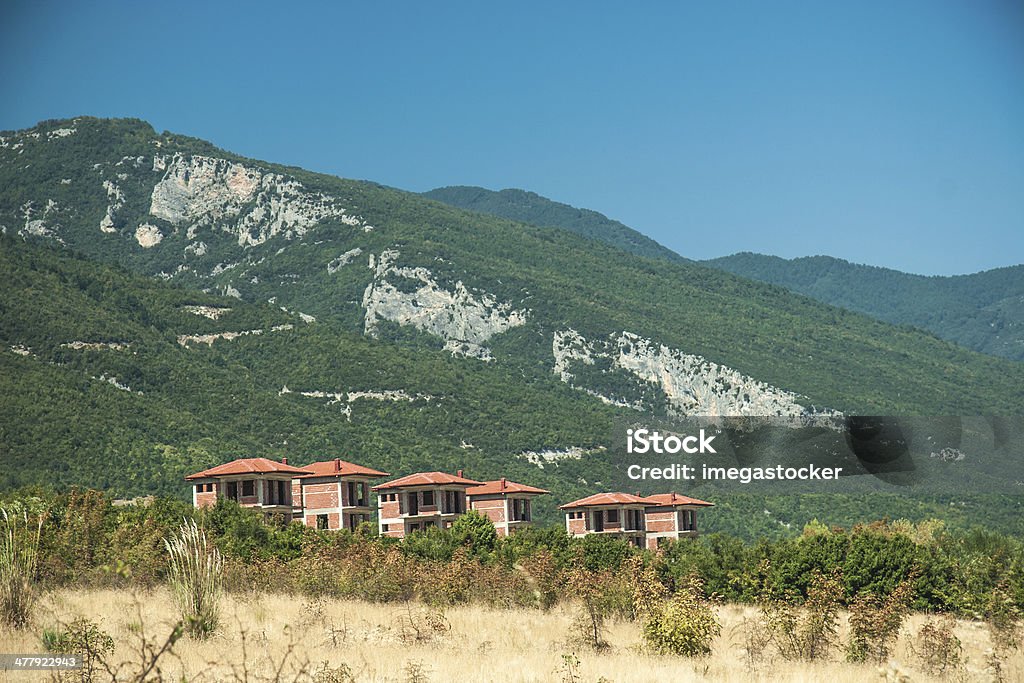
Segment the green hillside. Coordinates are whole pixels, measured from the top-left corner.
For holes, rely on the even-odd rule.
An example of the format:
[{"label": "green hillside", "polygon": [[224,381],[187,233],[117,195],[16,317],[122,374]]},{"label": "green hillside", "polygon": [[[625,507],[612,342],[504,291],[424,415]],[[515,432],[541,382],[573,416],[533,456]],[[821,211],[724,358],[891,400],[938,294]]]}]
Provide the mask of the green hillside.
[{"label": "green hillside", "polygon": [[[79,118],[0,135],[0,281],[5,285],[0,301],[0,441],[3,489],[30,483],[97,486],[121,495],[183,492],[181,475],[239,455],[287,456],[298,463],[340,455],[393,472],[463,468],[476,477],[511,476],[550,489],[539,513],[551,521],[556,504],[601,489],[634,489],[611,455],[613,425],[637,417],[687,413],[806,414],[822,408],[870,414],[1021,414],[1024,407],[1024,365],[969,352],[911,328],[899,328],[701,265],[640,257],[577,235],[461,210],[399,190],[243,159],[198,140],[154,131],[142,121]],[[946,499],[870,498],[805,498],[729,495],[709,523],[751,536],[783,533],[816,516],[841,525],[884,515],[974,520],[1018,519],[1004,503],[951,508]]]},{"label": "green hillside", "polygon": [[[523,383],[501,366],[462,362],[436,350],[403,348],[366,339],[329,323],[307,323],[270,305],[251,305],[166,284],[8,238],[0,239],[0,279],[6,286],[0,305],[0,438],[0,490],[29,484],[93,486],[126,496],[154,493],[185,495],[183,475],[240,456],[288,457],[300,463],[341,455],[396,473],[407,473],[426,466],[444,470],[466,469],[472,476],[525,478],[559,492],[561,500],[585,491],[577,482],[583,470],[578,460],[543,471],[516,455],[568,442],[592,447],[606,442],[616,410],[554,381]],[[181,335],[250,332],[231,339],[179,343]],[[596,461],[586,465],[587,477],[614,476],[607,463]],[[196,305],[227,311],[215,321],[188,311]]]},{"label": "green hillside", "polygon": [[[971,350],[1015,360],[1024,360],[1024,265],[953,277],[926,277],[878,267],[854,264],[835,258],[823,256],[790,259],[745,252],[700,263],[747,278],[774,284],[834,306],[861,313],[894,325],[913,325]],[[636,231],[595,211],[568,206],[523,190],[509,189],[498,192],[475,187],[456,186],[435,189],[424,195],[457,207],[538,225],[563,229],[644,256],[678,262],[687,260]]]},{"label": "green hillside", "polygon": [[889,323],[913,325],[931,331],[940,337],[981,352],[1016,360],[1024,360],[1024,264],[967,275],[946,277],[913,275],[889,269],[855,264],[827,256],[787,259],[750,253],[738,254],[708,261],[708,265],[742,276],[779,285],[829,304],[864,313]]},{"label": "green hillside", "polygon": [[639,232],[598,212],[587,209],[581,209],[550,200],[535,193],[518,189],[507,189],[495,191],[473,186],[449,186],[425,192],[423,196],[457,207],[539,226],[559,227],[582,236],[609,244],[636,255],[678,262],[690,261]]},{"label": "green hillside", "polygon": [[[898,328],[699,265],[641,258],[578,236],[454,209],[399,190],[241,159],[195,139],[156,133],[142,121],[76,119],[4,136],[0,156],[0,226],[31,238],[62,242],[85,255],[188,286],[274,304],[382,337],[487,355],[537,381],[547,381],[555,368],[552,337],[574,331],[583,337],[595,362],[576,361],[567,371],[574,386],[655,411],[671,403],[662,382],[613,362],[621,349],[648,354],[632,364],[649,363],[663,345],[669,353],[696,354],[754,381],[797,395],[800,404],[861,412],[939,414],[1019,413],[1024,405],[1024,368],[975,354],[912,330]],[[368,331],[367,301],[378,308]],[[631,345],[625,331],[650,344]],[[157,244],[144,240],[147,232],[161,235]]]}]

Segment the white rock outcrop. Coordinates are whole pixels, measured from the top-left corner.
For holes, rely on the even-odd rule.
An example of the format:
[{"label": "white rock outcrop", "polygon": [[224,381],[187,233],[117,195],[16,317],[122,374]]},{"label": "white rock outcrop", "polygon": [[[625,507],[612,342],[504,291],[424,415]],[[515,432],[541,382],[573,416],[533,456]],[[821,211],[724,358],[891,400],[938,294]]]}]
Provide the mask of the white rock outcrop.
[{"label": "white rock outcrop", "polygon": [[556,464],[560,461],[567,460],[579,460],[588,455],[606,450],[603,446],[591,449],[575,446],[562,449],[553,449],[538,451],[525,451],[518,454],[519,458],[525,459],[539,468],[543,470],[546,464]]},{"label": "white rock outcrop", "polygon": [[576,364],[592,365],[599,359],[637,379],[639,385],[655,386],[665,395],[669,414],[688,415],[727,416],[734,415],[775,416],[806,416],[812,412],[800,404],[796,394],[777,388],[744,375],[731,368],[710,361],[702,357],[665,346],[626,331],[610,335],[607,339],[587,340],[575,330],[567,329],[555,333],[553,342],[554,370],[561,380],[609,402],[647,411],[652,407],[642,402],[627,404],[617,397],[600,394],[589,387],[577,385],[573,369]]},{"label": "white rock outcrop", "polygon": [[[364,292],[362,304],[365,311],[364,334],[376,336],[380,320],[388,320],[403,325],[409,325],[445,340],[445,348],[453,354],[473,357],[487,361],[494,359],[490,350],[484,345],[491,337],[526,323],[528,311],[513,308],[510,304],[497,301],[492,295],[478,291],[472,292],[459,280],[451,291],[439,285],[429,270],[421,267],[406,267],[395,265],[400,253],[394,250],[385,250],[375,260],[371,254],[370,264],[374,269],[374,276]],[[404,289],[397,288],[388,278],[402,278]],[[405,291],[412,282],[418,283],[413,291]]]},{"label": "white rock outcrop", "polygon": [[101,220],[99,228],[103,233],[115,233],[114,218],[116,212],[123,207],[124,201],[124,196],[119,187],[109,180],[103,180],[103,187],[107,194],[108,200],[108,205],[105,215]]},{"label": "white rock outcrop", "polygon": [[286,384],[278,393],[279,397],[289,394],[295,394],[306,398],[327,399],[327,405],[341,404],[341,411],[350,421],[352,410],[352,404],[358,400],[392,401],[413,402],[419,400],[429,402],[436,397],[423,394],[411,395],[403,390],[396,390],[333,392],[320,390],[294,391],[289,389]]},{"label": "white rock outcrop", "polygon": [[[259,329],[254,330],[232,331],[211,334],[195,335],[179,335],[176,340],[180,345],[187,348],[195,344],[206,344],[210,347],[216,341],[220,339],[229,341],[244,336],[257,336],[263,334],[265,330]],[[274,325],[270,331],[275,332],[293,329],[293,325],[290,324]]]},{"label": "white rock outcrop", "polygon": [[176,225],[187,225],[189,239],[194,238],[198,228],[215,227],[233,234],[239,245],[244,247],[262,244],[273,237],[280,235],[288,239],[301,236],[321,221],[332,218],[353,226],[365,225],[361,219],[348,213],[335,199],[323,194],[305,190],[301,183],[288,177],[223,159],[197,155],[188,157],[177,154],[169,158],[154,157],[153,170],[165,174],[152,190],[150,214]]},{"label": "white rock outcrop", "polygon": [[218,319],[232,310],[230,307],[222,307],[202,305],[187,305],[182,307],[182,310],[192,314],[208,318],[214,320]]},{"label": "white rock outcrop", "polygon": [[71,342],[61,344],[60,347],[75,350],[124,350],[130,347],[130,343],[126,342],[88,342],[75,340]]},{"label": "white rock outcrop", "polygon": [[26,202],[19,207],[25,222],[18,234],[23,237],[34,236],[52,239],[61,244],[67,244],[58,233],[59,225],[55,220],[58,213],[58,206],[54,200],[48,199],[46,204],[40,212],[31,201]]},{"label": "white rock outcrop", "polygon": [[163,240],[163,235],[157,226],[147,223],[138,226],[135,232],[135,239],[142,248],[150,248],[159,244]]},{"label": "white rock outcrop", "polygon": [[336,272],[344,266],[349,264],[355,258],[363,253],[362,249],[357,247],[342,254],[328,263],[327,268],[328,273],[332,274]]}]

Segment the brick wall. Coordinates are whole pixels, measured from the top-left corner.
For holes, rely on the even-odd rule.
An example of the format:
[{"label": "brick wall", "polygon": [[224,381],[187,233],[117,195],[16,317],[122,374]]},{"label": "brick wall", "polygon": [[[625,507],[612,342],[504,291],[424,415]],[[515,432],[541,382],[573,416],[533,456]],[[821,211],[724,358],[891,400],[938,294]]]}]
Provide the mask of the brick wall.
[{"label": "brick wall", "polygon": [[483,514],[494,523],[506,522],[505,500],[500,496],[490,497],[482,497],[474,496],[470,502],[471,509],[476,510]]},{"label": "brick wall", "polygon": [[338,508],[340,505],[337,482],[324,482],[326,483],[308,484],[303,485],[302,492],[305,510],[331,509]]}]

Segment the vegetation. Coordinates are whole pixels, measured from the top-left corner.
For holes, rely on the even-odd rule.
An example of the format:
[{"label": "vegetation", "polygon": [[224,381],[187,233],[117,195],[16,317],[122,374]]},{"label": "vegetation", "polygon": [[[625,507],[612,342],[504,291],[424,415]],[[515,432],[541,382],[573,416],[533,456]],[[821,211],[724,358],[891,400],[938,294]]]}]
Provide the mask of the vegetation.
[{"label": "vegetation", "polygon": [[[49,593],[113,589],[122,601],[145,589],[146,601],[163,600],[161,586],[170,584],[167,600],[180,604],[175,584],[181,573],[163,540],[176,535],[195,559],[223,554],[223,587],[217,642],[232,642],[236,651],[264,651],[249,638],[268,613],[267,596],[288,594],[290,626],[272,665],[304,672],[293,680],[308,680],[317,669],[364,680],[359,659],[315,658],[295,640],[307,632],[305,648],[327,647],[345,654],[366,636],[357,635],[369,614],[386,620],[374,642],[379,646],[394,637],[406,648],[446,648],[460,634],[459,615],[468,610],[498,610],[488,617],[508,630],[551,617],[558,622],[557,649],[530,646],[556,659],[558,651],[575,658],[572,670],[579,676],[594,655],[609,663],[621,656],[623,628],[650,653],[667,658],[700,657],[708,668],[747,661],[753,672],[773,670],[782,662],[830,662],[842,646],[855,667],[886,660],[899,647],[908,648],[921,670],[959,672],[967,658],[1011,681],[1019,664],[1020,610],[1024,597],[1024,549],[1020,541],[988,532],[950,533],[932,524],[882,523],[845,530],[810,526],[801,538],[749,543],[721,535],[678,541],[653,554],[612,538],[569,538],[562,527],[530,528],[493,541],[452,529],[416,533],[404,542],[377,537],[368,525],[357,531],[323,531],[281,521],[265,524],[259,514],[228,502],[200,511],[174,499],[159,498],[146,505],[114,506],[97,492],[77,492],[18,499],[23,506],[47,509],[39,549],[39,580]],[[95,672],[138,672],[160,666],[161,658],[184,647],[177,638],[189,624],[178,621],[166,639],[137,631],[116,636],[117,653],[108,651],[109,622],[99,622],[92,606],[84,622],[37,620],[44,643],[75,643],[93,653]],[[951,621],[925,621],[910,614],[913,608],[985,621],[989,628],[965,631]],[[248,679],[272,664],[254,655],[243,664],[255,668],[216,675],[217,680]],[[344,599],[357,600],[362,616],[340,620],[327,616]],[[489,653],[499,646],[478,628],[469,650]],[[861,575],[863,546],[877,549],[871,579]],[[909,622],[916,637],[900,645],[899,632]],[[436,671],[437,657],[414,657]],[[145,623],[141,603],[130,623]],[[740,646],[747,657],[722,654]],[[653,670],[660,666],[656,658],[643,665]],[[393,660],[399,668],[412,659]]]},{"label": "vegetation", "polygon": [[0,519],[2,523],[0,530],[0,622],[16,628],[23,628],[29,623],[33,605],[37,598],[38,549],[44,520],[40,515],[33,526],[30,522],[27,510],[14,506],[10,509],[0,506]]},{"label": "vegetation", "polygon": [[855,662],[872,661],[878,664],[886,662],[909,610],[912,587],[909,582],[902,582],[888,595],[864,592],[855,596],[850,607],[851,612],[850,623],[851,633],[846,652],[847,660]]},{"label": "vegetation", "polygon": [[656,652],[689,657],[711,655],[713,642],[721,634],[721,626],[709,600],[704,596],[700,580],[695,580],[677,590],[670,599],[654,607],[643,622],[643,634],[645,643]]},{"label": "vegetation", "polygon": [[[314,611],[302,597],[276,591],[225,595],[224,607],[228,617],[216,638],[203,641],[180,639],[146,680],[215,682],[278,680],[283,683],[379,683],[406,680],[404,670],[418,668],[428,681],[466,680],[517,683],[552,681],[635,683],[693,678],[714,683],[753,683],[766,680],[827,680],[836,683],[858,683],[880,679],[878,666],[836,660],[828,662],[763,661],[754,669],[746,669],[739,639],[754,608],[721,604],[714,608],[723,629],[709,656],[694,660],[645,652],[641,625],[624,619],[611,622],[607,633],[608,647],[600,651],[571,648],[565,640],[574,605],[561,605],[548,612],[460,604],[445,611],[448,629],[427,640],[413,641],[403,637],[406,608],[334,599],[321,600]],[[54,593],[52,602],[57,615],[84,614],[115,642],[115,653],[104,655],[105,662],[141,661],[137,631],[162,634],[168,614],[175,610],[170,594],[162,588],[149,592],[138,614],[134,598],[124,590],[75,588]],[[964,667],[949,674],[947,680],[991,680],[982,669],[989,642],[986,632],[965,621],[958,621],[954,630],[963,643]],[[910,653],[911,637],[931,617],[913,614],[907,621],[908,634],[898,640],[893,657],[900,662],[900,670],[914,681],[934,680]],[[40,648],[38,633],[18,631],[6,643],[12,650],[30,652]],[[1018,651],[1004,665],[1005,680],[1019,680],[1024,658]],[[143,670],[138,664],[123,669],[121,680],[137,680],[126,675]],[[101,664],[94,681],[113,680]],[[413,605],[414,615],[423,608]]]},{"label": "vegetation", "polygon": [[218,549],[209,547],[205,532],[201,531],[193,520],[182,525],[177,534],[170,539],[163,539],[169,556],[168,576],[172,592],[189,634],[196,638],[206,638],[215,631],[219,622],[219,607],[223,578],[223,559]]},{"label": "vegetation", "polygon": [[944,277],[915,275],[873,266],[853,264],[843,260],[826,256],[787,259],[751,253],[740,253],[706,262],[710,266],[741,276],[781,286],[825,303],[868,315],[894,325],[911,325],[931,332],[939,337],[976,351],[1020,361],[1024,359],[1024,307],[1020,304],[1024,291],[1024,264],[972,274]]},{"label": "vegetation", "polygon": [[[855,264],[825,255],[789,259],[745,252],[701,262],[709,266],[746,278],[777,285],[830,305],[863,314],[894,325],[914,326],[975,351],[1016,360],[1024,360],[1024,309],[1020,303],[1024,290],[1024,265],[959,276],[920,276],[874,266]],[[496,192],[477,187],[453,186],[428,191],[425,196],[457,207],[545,227],[566,230],[637,255],[677,262],[687,260],[634,230],[599,213],[562,204],[523,190],[509,189]]]},{"label": "vegetation", "polygon": [[592,210],[580,209],[548,199],[529,191],[514,189],[494,191],[479,187],[463,186],[449,186],[422,193],[426,197],[456,207],[542,227],[554,227],[566,230],[586,238],[602,242],[636,255],[651,258],[660,258],[675,262],[687,262],[688,260],[633,229]]},{"label": "vegetation", "polygon": [[164,540],[180,534],[182,518],[223,555],[223,584],[225,591],[288,590],[309,596],[349,597],[375,602],[400,602],[414,599],[440,606],[476,601],[495,606],[527,606],[550,609],[561,602],[592,596],[595,614],[641,618],[669,596],[700,579],[702,595],[732,602],[762,605],[771,602],[808,610],[806,618],[793,611],[793,637],[810,644],[797,646],[809,659],[827,637],[836,608],[855,604],[865,596],[890,596],[892,609],[935,610],[988,619],[1005,633],[1014,633],[1024,599],[1024,542],[988,531],[919,533],[933,524],[880,523],[827,531],[811,526],[800,537],[750,543],[719,533],[671,543],[657,553],[639,550],[620,540],[599,536],[568,538],[563,526],[529,528],[490,544],[456,529],[415,532],[402,542],[379,537],[369,524],[356,531],[321,531],[298,524],[265,524],[259,514],[228,501],[200,511],[177,499],[158,498],[148,505],[114,505],[99,492],[77,490],[63,495],[41,494],[28,503],[47,509],[37,558],[41,585],[52,588],[69,585],[157,585],[175,576]]}]

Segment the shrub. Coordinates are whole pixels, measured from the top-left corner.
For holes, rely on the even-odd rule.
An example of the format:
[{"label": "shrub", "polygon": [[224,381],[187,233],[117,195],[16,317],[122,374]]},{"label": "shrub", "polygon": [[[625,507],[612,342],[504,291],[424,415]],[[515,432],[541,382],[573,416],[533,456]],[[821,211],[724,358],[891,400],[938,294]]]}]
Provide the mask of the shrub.
[{"label": "shrub", "polygon": [[42,637],[42,645],[49,653],[66,655],[71,654],[82,657],[81,668],[74,672],[76,678],[84,683],[92,681],[107,657],[114,652],[114,640],[94,622],[84,618],[78,618],[61,631],[45,630]]},{"label": "shrub", "polygon": [[679,589],[671,599],[654,608],[644,622],[643,629],[644,640],[653,649],[658,652],[690,657],[710,655],[712,642],[721,633],[721,626],[710,603],[703,595],[702,584],[698,581],[692,581],[690,585]]},{"label": "shrub", "polygon": [[28,624],[34,602],[37,596],[36,575],[38,564],[38,552],[44,516],[39,514],[35,527],[30,523],[28,513],[24,511],[20,514],[0,507],[3,525],[0,529],[0,620],[15,628],[22,628]]},{"label": "shrub", "polygon": [[451,532],[454,539],[459,546],[468,547],[471,554],[482,559],[487,558],[495,549],[497,542],[497,533],[494,525],[491,520],[476,510],[469,510],[454,521],[451,528]]},{"label": "shrub", "polygon": [[661,605],[668,591],[658,578],[656,571],[652,566],[645,566],[640,557],[633,557],[626,561],[626,567],[629,571],[631,576],[631,584],[633,611],[635,617],[642,618],[655,612]]},{"label": "shrub", "polygon": [[953,632],[956,622],[955,618],[949,614],[929,621],[920,628],[913,646],[914,653],[921,662],[923,669],[930,675],[944,675],[959,668],[962,663],[963,650],[961,641]]},{"label": "shrub", "polygon": [[604,573],[595,572],[581,566],[569,571],[567,578],[567,587],[569,594],[578,599],[582,609],[572,623],[570,640],[576,643],[580,643],[596,650],[600,650],[609,646],[606,637],[606,623],[613,610],[602,589],[608,582],[609,576]]},{"label": "shrub", "polygon": [[219,615],[219,599],[222,591],[223,563],[220,551],[208,544],[206,535],[191,521],[183,524],[174,538],[164,540],[169,556],[169,578],[173,594],[189,633],[194,638],[206,638],[216,629]]},{"label": "shrub", "polygon": [[533,589],[536,600],[541,609],[548,610],[557,603],[563,586],[563,574],[556,566],[553,555],[548,550],[540,549],[524,559],[522,563],[522,568],[529,582]]},{"label": "shrub", "polygon": [[994,679],[1001,682],[1005,680],[1004,665],[1011,652],[1019,648],[1018,624],[1021,612],[1012,598],[1007,581],[999,581],[986,598],[985,616],[992,647],[986,654],[986,663]]},{"label": "shrub", "polygon": [[905,580],[883,600],[873,593],[863,593],[857,596],[850,605],[850,636],[846,656],[848,661],[855,662],[871,661],[881,664],[887,659],[907,613],[912,595],[912,585],[909,580]]},{"label": "shrub", "polygon": [[769,600],[762,608],[762,623],[783,659],[811,661],[826,658],[837,643],[839,606],[844,593],[838,570],[828,577],[816,571],[812,576],[807,598],[803,606],[799,607],[785,600],[779,599]]}]

